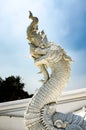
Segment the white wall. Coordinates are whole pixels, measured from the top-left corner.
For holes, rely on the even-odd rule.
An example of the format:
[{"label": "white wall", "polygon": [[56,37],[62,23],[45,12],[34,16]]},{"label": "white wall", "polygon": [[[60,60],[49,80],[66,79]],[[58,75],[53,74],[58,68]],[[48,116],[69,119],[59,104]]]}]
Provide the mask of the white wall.
[{"label": "white wall", "polygon": [[[25,130],[24,120],[23,115],[24,117],[24,112],[25,112],[29,102],[32,99],[24,99],[22,100],[12,101],[10,102],[0,103],[0,130]],[[81,89],[79,90],[68,92],[63,93],[63,94],[59,99],[57,106],[57,111],[63,112],[65,113],[69,112],[73,112],[80,109],[85,106],[86,106],[86,89]]]},{"label": "white wall", "polygon": [[0,116],[0,130],[25,130],[24,121],[24,119],[19,117],[15,117],[5,116]]}]

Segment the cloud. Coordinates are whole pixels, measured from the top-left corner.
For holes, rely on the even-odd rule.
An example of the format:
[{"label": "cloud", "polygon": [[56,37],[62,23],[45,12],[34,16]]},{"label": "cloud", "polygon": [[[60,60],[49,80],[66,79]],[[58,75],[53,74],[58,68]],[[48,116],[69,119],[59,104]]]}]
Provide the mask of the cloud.
[{"label": "cloud", "polygon": [[86,74],[86,62],[85,58],[86,52],[85,50],[79,50],[81,51],[76,51],[71,53],[72,56],[75,61],[72,66],[73,70],[73,74],[76,75],[76,74],[79,75]]},{"label": "cloud", "polygon": [[86,86],[86,81],[85,83],[86,77],[86,63],[85,59],[86,51],[80,50],[78,51],[70,51],[69,54],[72,58],[74,61],[71,65],[71,71],[70,80],[68,85],[66,89],[67,90],[77,89],[81,88],[85,88]]},{"label": "cloud", "polygon": [[86,79],[86,75],[79,75],[75,76],[73,75],[70,79],[70,80],[65,90],[67,91],[75,89],[79,89],[86,88],[86,81],[85,83]]},{"label": "cloud", "polygon": [[[28,59],[29,51],[28,41],[26,39],[26,29],[28,25],[32,22],[28,19],[28,11],[30,10],[32,11],[34,15],[38,16],[39,20],[39,28],[40,30],[44,29],[46,34],[47,34],[49,40],[60,44],[71,56],[75,61],[72,65],[72,71],[70,83],[71,88],[84,87],[85,85],[86,68],[85,67],[86,62],[85,58],[86,52],[86,39],[85,35],[86,21],[85,15],[86,11],[85,4],[86,1],[76,0],[69,1],[69,0],[64,1],[64,0],[61,1],[57,0],[53,1],[53,0],[48,1],[44,0],[39,1],[33,0],[34,1],[28,0],[2,0],[4,1],[0,1],[0,30],[1,28],[0,37],[0,61],[1,59],[0,68],[1,76],[6,77],[4,76],[8,76],[12,74],[17,75],[21,75],[23,78],[26,84],[28,90],[32,92],[33,91],[37,88],[39,88],[40,84],[38,81],[41,78],[35,73],[38,71],[34,65],[33,61]],[[29,83],[31,87],[30,89],[29,87]],[[75,81],[74,83],[74,79],[76,79]],[[79,78],[79,83],[78,81]]]}]

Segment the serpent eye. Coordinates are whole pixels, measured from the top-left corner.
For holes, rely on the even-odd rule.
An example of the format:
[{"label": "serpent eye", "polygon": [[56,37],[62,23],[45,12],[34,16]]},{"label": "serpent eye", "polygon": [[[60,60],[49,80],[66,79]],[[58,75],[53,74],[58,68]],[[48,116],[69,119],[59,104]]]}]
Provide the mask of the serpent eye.
[{"label": "serpent eye", "polygon": [[57,120],[54,122],[54,126],[56,126],[58,128],[62,128],[63,126],[63,121],[61,120]]}]

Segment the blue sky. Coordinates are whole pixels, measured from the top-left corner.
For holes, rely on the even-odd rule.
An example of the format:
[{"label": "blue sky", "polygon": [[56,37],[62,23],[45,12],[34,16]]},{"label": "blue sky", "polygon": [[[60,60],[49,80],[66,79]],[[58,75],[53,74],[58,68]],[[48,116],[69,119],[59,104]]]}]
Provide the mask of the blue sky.
[{"label": "blue sky", "polygon": [[29,58],[29,49],[28,42],[26,38],[26,29],[28,25],[32,22],[28,19],[28,11],[31,10],[35,16],[38,16],[39,20],[39,28],[40,30],[44,29],[47,35],[49,41],[52,41],[58,44],[64,48],[72,58],[75,62],[74,61],[71,65],[71,75],[69,83],[66,89],[67,90],[77,89],[86,87],[86,0],[51,0],[48,1],[44,0],[2,0],[4,1],[0,1],[0,76],[3,78],[13,75],[17,76],[18,75],[22,77],[22,82],[26,83],[25,84],[25,88],[29,93],[33,93],[36,89],[40,87],[41,83],[37,81],[40,80],[41,76],[37,74],[38,70],[39,69],[34,66],[34,64],[33,60]]}]

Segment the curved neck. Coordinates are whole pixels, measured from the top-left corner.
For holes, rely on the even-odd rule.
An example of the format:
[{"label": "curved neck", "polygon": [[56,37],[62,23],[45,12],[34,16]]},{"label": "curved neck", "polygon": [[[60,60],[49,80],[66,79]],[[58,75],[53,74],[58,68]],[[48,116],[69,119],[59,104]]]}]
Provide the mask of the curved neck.
[{"label": "curved neck", "polygon": [[62,71],[65,72],[69,73],[68,72],[70,73],[70,62],[69,61],[65,61],[63,58],[57,63],[53,64],[50,66],[52,73],[52,74],[58,72],[58,73]]}]

